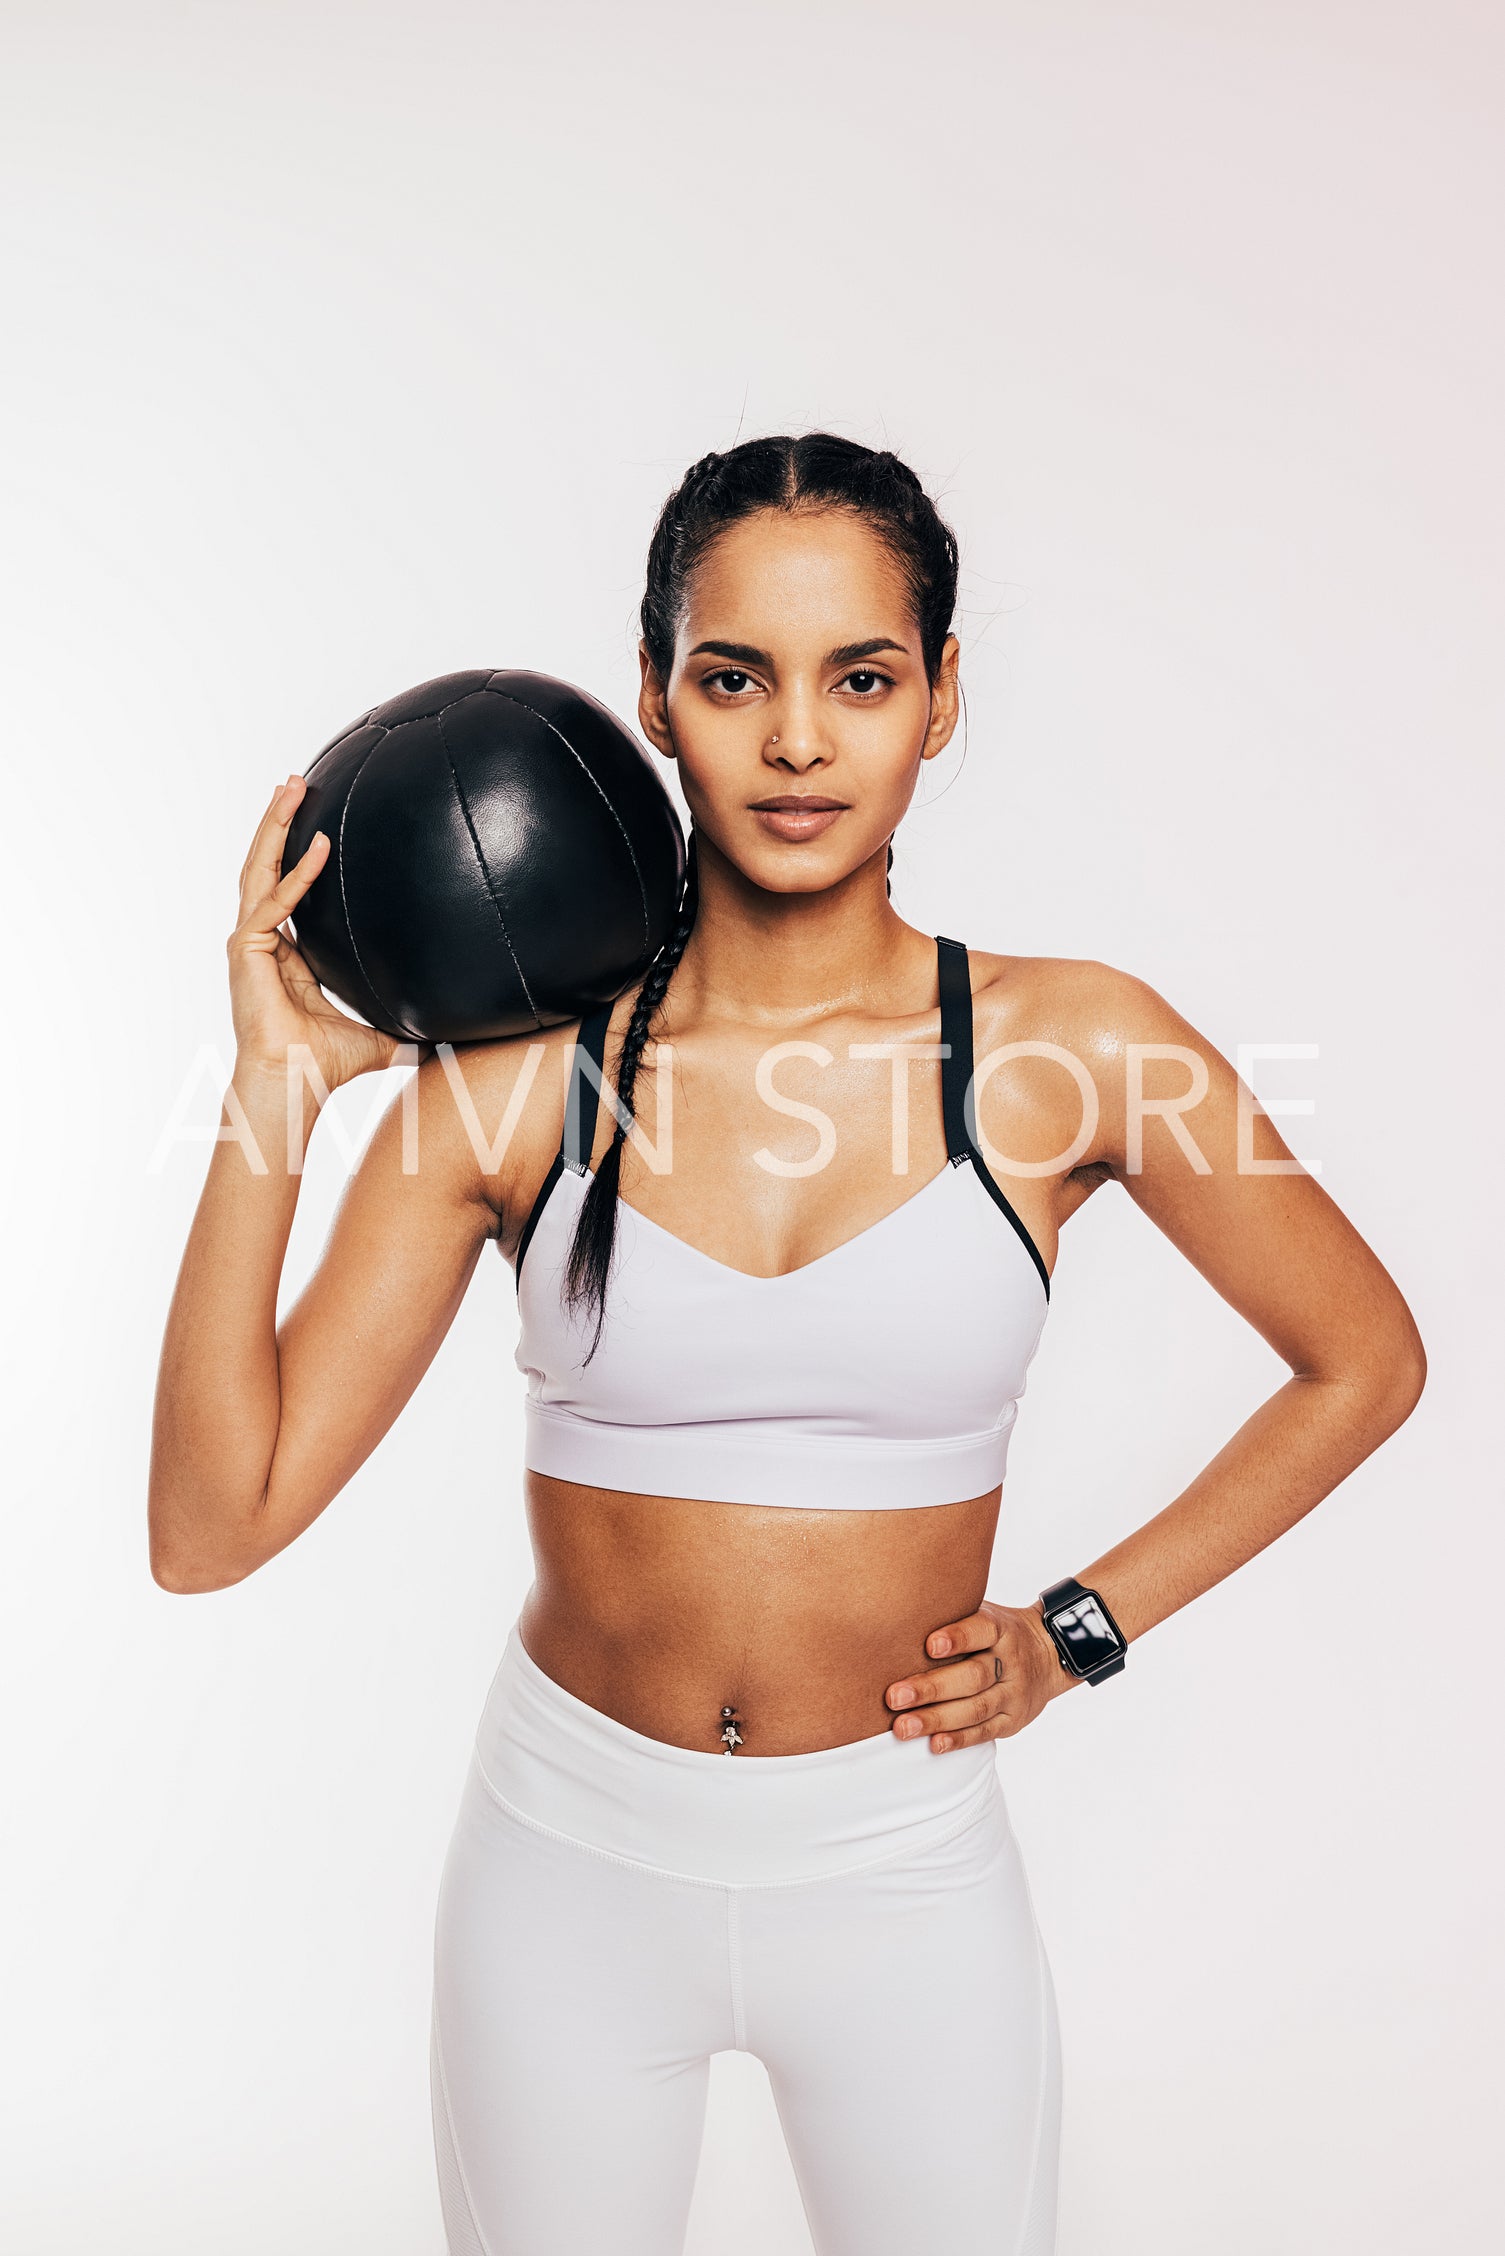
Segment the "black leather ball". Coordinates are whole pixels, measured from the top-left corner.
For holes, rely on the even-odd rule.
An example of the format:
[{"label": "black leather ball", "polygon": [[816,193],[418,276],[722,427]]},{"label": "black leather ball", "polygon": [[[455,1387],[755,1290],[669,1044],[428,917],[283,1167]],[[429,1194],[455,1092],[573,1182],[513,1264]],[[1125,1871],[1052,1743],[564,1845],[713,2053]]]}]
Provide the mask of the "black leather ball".
[{"label": "black leather ball", "polygon": [[531,672],[478,670],[442,676],[375,707],[326,746],[307,770],[307,791],[291,826],[283,867],[291,868],[319,829],[331,839],[328,860],[293,918],[298,945],[321,986],[385,1032],[429,1042],[493,1039],[571,1020],[618,995],[645,971],[672,925],[685,869],[685,840],[672,802],[638,741],[596,699],[564,683]]}]

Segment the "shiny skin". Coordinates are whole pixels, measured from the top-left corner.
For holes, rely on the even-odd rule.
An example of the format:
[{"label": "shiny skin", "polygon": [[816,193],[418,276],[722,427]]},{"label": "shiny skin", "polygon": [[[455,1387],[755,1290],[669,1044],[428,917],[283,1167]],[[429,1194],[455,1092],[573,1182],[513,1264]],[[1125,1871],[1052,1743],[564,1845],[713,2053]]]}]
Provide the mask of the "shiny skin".
[{"label": "shiny skin", "polygon": [[[893,1166],[888,1066],[849,1058],[852,1044],[938,1041],[933,940],[903,922],[884,892],[886,843],[958,715],[955,642],[930,681],[901,577],[881,542],[855,517],[828,513],[754,516],[716,542],[695,577],[666,682],[644,655],[640,721],[658,751],[677,762],[700,837],[702,912],[662,1016],[675,1063],[675,1166],[658,1176],[628,1147],[622,1196],[718,1260],[765,1277],[813,1260],[914,1194],[944,1163],[937,1065],[911,1067],[908,1164]],[[309,1043],[330,1085],[386,1062],[391,1045],[328,1017],[282,928],[323,853],[281,874],[281,845],[302,790],[296,778],[274,795],[248,857],[230,962],[238,1051],[234,1088],[269,1163],[257,1176],[235,1143],[215,1149],[163,1348],[150,1496],[153,1570],[167,1589],[201,1591],[240,1579],[295,1539],[374,1448],[424,1374],[488,1241],[510,1257],[558,1142],[571,1029],[466,1050],[456,1062],[488,1139],[529,1074],[512,1135],[494,1169],[476,1154],[440,1059],[418,1072],[420,1168],[404,1174],[396,1108],[368,1147],[309,1286],[278,1328],[276,1294],[299,1180],[283,1161],[286,1045]],[[1098,1097],[1093,1137],[1064,1164],[1082,1117],[1079,1088],[1048,1059],[1017,1060],[987,1083],[982,1131],[1027,1172],[1007,1185],[1048,1266],[1066,1220],[1099,1187],[1114,1180],[1284,1359],[1290,1375],[1181,1494],[1097,1560],[1056,1563],[1099,1590],[1131,1640],[1236,1568],[1308,1511],[1403,1419],[1419,1394],[1425,1362],[1408,1310],[1380,1263],[1311,1177],[1238,1172],[1236,1079],[1226,1061],[1151,988],[1103,964],[973,954],[977,1054],[1020,1039],[1055,1043],[1082,1061]],[[804,1512],[587,1490],[530,1475],[526,1488],[538,1573],[523,1616],[523,1639],[541,1667],[581,1698],[656,1738],[714,1749],[723,1705],[735,1706],[747,1739],[737,1759],[823,1747],[887,1729],[928,1735],[937,1752],[1021,1729],[1070,1686],[1034,1608],[987,1598],[997,1494],[925,1512]],[[1142,1169],[1133,1173],[1127,1065],[1132,1044],[1189,1047],[1207,1064],[1208,1092],[1183,1118],[1207,1164],[1196,1170],[1163,1120],[1145,1128]],[[821,1107],[838,1131],[831,1164],[809,1175],[769,1170],[809,1155],[811,1127],[760,1102],[754,1076],[769,1044],[818,1042],[833,1062],[786,1058],[778,1086]],[[1185,1063],[1151,1059],[1143,1073],[1150,1098],[1186,1087]],[[767,806],[808,792],[835,818],[804,824]],[[655,1135],[652,1063],[638,1083],[641,1118]],[[1258,1156],[1285,1151],[1261,1119]],[[614,1013],[609,1067],[631,999]]]}]

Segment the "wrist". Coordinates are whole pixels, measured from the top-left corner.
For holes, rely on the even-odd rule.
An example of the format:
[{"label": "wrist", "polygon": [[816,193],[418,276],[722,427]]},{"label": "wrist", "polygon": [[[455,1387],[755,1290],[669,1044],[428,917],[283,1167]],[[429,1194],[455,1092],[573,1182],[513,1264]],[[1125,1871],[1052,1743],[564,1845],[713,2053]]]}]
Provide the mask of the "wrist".
[{"label": "wrist", "polygon": [[306,1111],[318,1112],[331,1089],[316,1090],[307,1071],[302,1069],[288,1052],[267,1052],[239,1047],[230,1078],[243,1103],[264,1107],[269,1101],[284,1107],[296,1097]]},{"label": "wrist", "polygon": [[1042,1626],[1055,1649],[1061,1670],[1073,1681],[1087,1681],[1097,1685],[1119,1674],[1126,1665],[1128,1640],[1113,1617],[1101,1592],[1068,1575],[1042,1592],[1038,1603]]},{"label": "wrist", "polygon": [[1080,1681],[1065,1666],[1045,1621],[1041,1602],[1020,1609],[1036,1662],[1037,1673],[1044,1699],[1049,1700],[1072,1688]]},{"label": "wrist", "polygon": [[298,1164],[292,1155],[304,1152],[328,1094],[311,1087],[307,1074],[297,1071],[287,1057],[271,1057],[240,1051],[237,1055],[224,1103],[230,1127],[239,1127],[235,1107],[268,1159],[287,1151],[290,1164]]}]

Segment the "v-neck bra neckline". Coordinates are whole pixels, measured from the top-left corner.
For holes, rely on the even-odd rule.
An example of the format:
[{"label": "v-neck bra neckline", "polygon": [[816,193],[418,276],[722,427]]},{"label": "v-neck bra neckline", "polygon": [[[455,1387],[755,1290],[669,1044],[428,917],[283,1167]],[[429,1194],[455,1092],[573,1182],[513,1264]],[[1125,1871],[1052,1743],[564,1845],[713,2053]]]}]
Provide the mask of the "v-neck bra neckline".
[{"label": "v-neck bra neckline", "polygon": [[[936,940],[941,1033],[941,1092],[948,1163],[920,1189],[856,1234],[795,1268],[768,1276],[742,1270],[703,1251],[635,1207],[628,1207],[636,1219],[702,1262],[756,1285],[773,1284],[805,1273],[853,1247],[925,1197],[949,1170],[967,1163],[1014,1232],[1032,1264],[1048,1303],[1051,1275],[1032,1236],[984,1160],[977,1139],[973,1069],[972,994],[968,951],[962,943],[939,935]],[[588,1181],[604,1072],[605,1045],[614,1003],[607,1003],[581,1021],[570,1067],[561,1145],[521,1233],[513,1269],[518,1278],[539,1219],[564,1171]]]},{"label": "v-neck bra neckline", "polygon": [[[639,1223],[705,1265],[753,1285],[773,1285],[803,1276],[834,1260],[836,1256],[858,1246],[924,1200],[933,1189],[953,1172],[955,1163],[948,1159],[939,1171],[914,1192],[861,1229],[808,1260],[784,1271],[769,1273],[748,1272],[703,1250],[619,1195],[618,1205]],[[595,1169],[587,1169],[579,1179],[585,1187],[594,1176]]]}]

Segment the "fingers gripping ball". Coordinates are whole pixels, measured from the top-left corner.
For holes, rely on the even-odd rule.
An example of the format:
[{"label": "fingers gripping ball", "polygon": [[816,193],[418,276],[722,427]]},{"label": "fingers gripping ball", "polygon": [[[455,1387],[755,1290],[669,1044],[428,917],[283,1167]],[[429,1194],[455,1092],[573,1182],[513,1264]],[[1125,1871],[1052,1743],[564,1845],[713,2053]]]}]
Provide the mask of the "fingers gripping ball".
[{"label": "fingers gripping ball", "polygon": [[312,763],[283,859],[290,869],[320,829],[331,839],[328,860],[295,915],[297,943],[315,975],[339,1000],[383,1031],[428,1042],[485,1040],[568,1021],[615,997],[643,973],[671,927],[683,878],[686,848],[674,806],[636,739],[598,702],[567,684],[531,672],[479,670],[440,677],[379,705],[335,739]]}]

